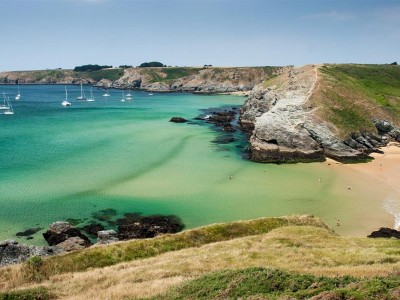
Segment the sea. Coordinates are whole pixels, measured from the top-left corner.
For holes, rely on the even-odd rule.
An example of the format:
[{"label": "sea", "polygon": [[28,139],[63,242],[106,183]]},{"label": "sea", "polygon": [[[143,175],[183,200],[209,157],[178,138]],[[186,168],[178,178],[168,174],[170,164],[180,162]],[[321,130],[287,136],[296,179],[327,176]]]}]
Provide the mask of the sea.
[{"label": "sea", "polygon": [[[77,101],[81,86],[67,86],[68,98],[72,105],[66,108],[60,104],[65,98],[64,85],[20,85],[21,100],[15,101],[17,86],[0,86],[0,103],[3,92],[10,97],[15,115],[0,115],[0,240],[15,239],[21,243],[41,245],[45,244],[42,234],[53,221],[68,220],[81,226],[101,220],[108,228],[115,228],[115,220],[127,213],[138,213],[144,215],[173,215],[181,219],[186,229],[221,222],[299,214],[311,214],[320,218],[338,232],[347,235],[365,235],[382,225],[391,226],[390,218],[383,205],[386,191],[379,191],[367,181],[359,182],[360,190],[349,192],[346,187],[353,177],[340,175],[326,164],[319,163],[297,164],[259,164],[246,159],[247,140],[245,135],[237,131],[227,140],[222,131],[214,125],[195,118],[211,111],[238,108],[246,98],[233,95],[198,95],[183,93],[161,94],[132,90],[133,99],[122,102],[122,90],[108,90],[110,97],[103,97],[104,90],[93,88],[95,102]],[[188,123],[173,123],[168,121],[175,116],[186,118]],[[35,232],[27,236],[20,233],[30,229]],[[85,93],[89,95],[89,86],[84,86]]]}]

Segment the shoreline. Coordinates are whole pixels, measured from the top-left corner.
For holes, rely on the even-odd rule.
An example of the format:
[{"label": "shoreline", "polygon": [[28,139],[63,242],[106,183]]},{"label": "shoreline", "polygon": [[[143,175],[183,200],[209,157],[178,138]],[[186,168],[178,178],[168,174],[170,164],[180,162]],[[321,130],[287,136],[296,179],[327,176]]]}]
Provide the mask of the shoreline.
[{"label": "shoreline", "polygon": [[[362,187],[368,185],[376,186],[377,197],[377,201],[386,212],[386,216],[380,217],[382,223],[381,227],[389,227],[398,230],[400,229],[400,181],[397,179],[400,178],[400,143],[393,142],[379,149],[384,153],[373,153],[369,155],[374,158],[370,162],[351,164],[344,164],[328,158],[323,164],[327,167],[333,169],[348,185],[342,187],[349,192],[362,192]],[[368,208],[372,203],[365,203],[365,209],[368,210]],[[386,226],[386,224],[391,224],[390,226]]]}]

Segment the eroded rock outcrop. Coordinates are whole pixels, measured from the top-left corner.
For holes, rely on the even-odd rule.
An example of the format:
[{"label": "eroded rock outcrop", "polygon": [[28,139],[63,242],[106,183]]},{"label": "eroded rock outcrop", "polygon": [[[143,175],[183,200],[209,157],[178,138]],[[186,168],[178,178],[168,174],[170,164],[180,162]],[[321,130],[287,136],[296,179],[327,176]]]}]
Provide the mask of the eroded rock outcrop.
[{"label": "eroded rock outcrop", "polygon": [[43,232],[43,236],[47,242],[51,246],[56,245],[62,248],[63,250],[68,251],[76,250],[90,246],[92,244],[88,237],[84,235],[81,231],[70,224],[69,222],[58,221],[51,224],[49,230],[44,233]]},{"label": "eroded rock outcrop", "polygon": [[285,68],[282,75],[270,81],[269,86],[259,85],[252,91],[241,109],[240,123],[243,129],[250,134],[250,159],[259,162],[272,162],[276,163],[287,162],[321,161],[328,157],[343,162],[365,160],[371,152],[379,152],[378,148],[384,146],[391,140],[400,140],[400,131],[387,121],[381,120],[374,121],[379,134],[364,132],[353,133],[345,139],[338,138],[330,124],[314,117],[315,108],[307,107],[306,103],[318,86],[318,66],[305,66],[300,68]]},{"label": "eroded rock outcrop", "polygon": [[48,256],[56,254],[63,253],[62,249],[58,247],[44,247],[28,245],[20,244],[14,240],[6,240],[0,242],[0,267],[3,266],[20,263],[26,260],[31,257],[36,256]]}]

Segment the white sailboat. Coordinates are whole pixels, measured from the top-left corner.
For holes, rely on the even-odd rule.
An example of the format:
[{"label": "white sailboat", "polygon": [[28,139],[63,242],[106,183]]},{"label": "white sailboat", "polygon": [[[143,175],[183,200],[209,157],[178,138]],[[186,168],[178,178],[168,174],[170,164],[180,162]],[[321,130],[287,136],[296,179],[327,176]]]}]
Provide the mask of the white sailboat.
[{"label": "white sailboat", "polygon": [[15,98],[15,100],[20,100],[21,96],[19,86],[18,84],[18,92]]},{"label": "white sailboat", "polygon": [[102,95],[105,97],[109,97],[111,95],[109,94],[108,93],[106,88],[106,92]]},{"label": "white sailboat", "polygon": [[128,95],[127,93],[126,97],[132,97],[132,95],[130,93],[130,89],[128,89]]},{"label": "white sailboat", "polygon": [[0,104],[0,110],[9,110],[10,108],[9,103],[6,96],[5,92],[3,92],[3,97],[4,101],[3,104]]},{"label": "white sailboat", "polygon": [[8,98],[7,96],[7,100],[9,108],[9,109],[3,112],[3,114],[8,115],[13,115],[14,113],[11,103]]},{"label": "white sailboat", "polygon": [[121,102],[125,102],[125,98],[124,91],[122,91],[122,97]]},{"label": "white sailboat", "polygon": [[71,106],[71,104],[68,100],[68,95],[67,90],[65,85],[65,99],[62,103],[63,106]]},{"label": "white sailboat", "polygon": [[0,109],[4,110],[3,114],[8,115],[13,115],[14,113],[11,103],[5,93],[3,91],[4,104],[0,105]]},{"label": "white sailboat", "polygon": [[82,83],[81,84],[81,94],[78,98],[77,96],[77,100],[86,100],[87,99],[84,93]]},{"label": "white sailboat", "polygon": [[95,100],[95,98],[92,91],[92,87],[90,90],[90,98],[87,99],[87,102],[94,102]]}]

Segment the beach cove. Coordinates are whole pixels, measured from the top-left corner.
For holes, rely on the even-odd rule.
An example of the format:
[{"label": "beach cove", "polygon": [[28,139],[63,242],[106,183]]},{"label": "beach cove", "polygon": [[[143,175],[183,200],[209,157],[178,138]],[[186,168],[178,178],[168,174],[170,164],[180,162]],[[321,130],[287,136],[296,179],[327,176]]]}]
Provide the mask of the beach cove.
[{"label": "beach cove", "polygon": [[[245,98],[228,95],[155,94],[151,96],[144,92],[133,92],[133,101],[121,103],[121,91],[113,90],[107,99],[102,97],[102,91],[95,90],[96,101],[92,103],[74,101],[79,94],[79,86],[68,86],[72,107],[61,107],[64,96],[63,86],[42,86],[21,86],[22,100],[13,103],[15,115],[0,117],[1,156],[0,161],[0,224],[3,229],[0,233],[0,240],[13,238],[25,243],[44,244],[40,230],[29,240],[14,236],[17,232],[32,228],[45,228],[55,220],[76,219],[85,224],[91,222],[93,215],[102,210],[113,209],[119,217],[131,211],[145,214],[169,214],[178,216],[188,228],[219,222],[274,216],[298,214],[312,214],[319,217],[340,234],[365,236],[379,227],[394,227],[400,195],[395,178],[399,175],[399,169],[390,161],[399,154],[390,147],[386,155],[376,155],[376,160],[365,164],[345,165],[334,162],[283,165],[254,163],[241,158],[246,145],[235,132],[236,142],[227,144],[212,143],[219,134],[203,122],[188,124],[176,124],[168,122],[171,117],[178,116],[191,120],[208,108],[240,106]],[[14,92],[15,86],[5,86],[1,89],[10,94]],[[379,171],[376,164],[382,164],[382,176],[375,176]]]}]

